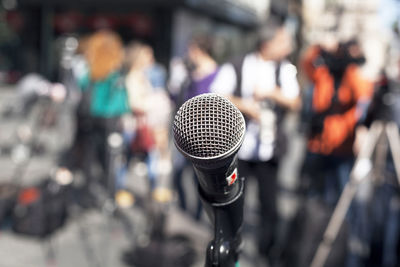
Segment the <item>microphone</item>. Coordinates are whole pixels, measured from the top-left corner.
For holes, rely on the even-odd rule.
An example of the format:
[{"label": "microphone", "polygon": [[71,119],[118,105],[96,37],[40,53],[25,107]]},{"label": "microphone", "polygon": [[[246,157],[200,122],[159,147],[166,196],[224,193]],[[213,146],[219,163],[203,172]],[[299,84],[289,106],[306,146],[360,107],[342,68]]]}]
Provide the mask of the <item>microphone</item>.
[{"label": "microphone", "polygon": [[212,94],[204,94],[191,98],[182,105],[176,114],[173,126],[174,141],[177,148],[188,160],[192,162],[202,190],[205,195],[212,201],[221,202],[228,201],[237,194],[238,185],[237,160],[237,153],[243,141],[245,132],[245,121],[243,116],[239,110],[227,99],[219,95],[210,93]]},{"label": "microphone", "polygon": [[244,178],[239,178],[237,167],[237,153],[243,141],[245,133],[245,120],[240,111],[227,99],[217,94],[210,93],[196,96],[186,101],[180,108],[175,116],[173,127],[174,142],[178,150],[192,163],[199,182],[199,193],[207,213],[214,225],[214,238],[209,245],[206,258],[206,266],[236,266],[241,242],[240,232],[243,219],[243,204]]}]

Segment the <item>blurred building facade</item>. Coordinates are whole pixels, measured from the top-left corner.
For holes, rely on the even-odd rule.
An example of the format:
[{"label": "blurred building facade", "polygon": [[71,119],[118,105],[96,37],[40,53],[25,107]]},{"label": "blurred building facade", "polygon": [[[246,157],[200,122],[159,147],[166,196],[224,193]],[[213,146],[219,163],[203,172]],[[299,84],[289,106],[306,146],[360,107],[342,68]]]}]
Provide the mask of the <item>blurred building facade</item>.
[{"label": "blurred building facade", "polygon": [[306,45],[324,42],[330,42],[332,38],[338,39],[340,41],[346,41],[352,38],[358,39],[366,56],[367,61],[363,69],[364,74],[369,78],[373,80],[376,78],[384,64],[385,56],[385,47],[388,41],[388,37],[382,29],[382,25],[379,19],[379,11],[382,1],[377,0],[303,0],[302,10],[303,24],[303,29],[302,33],[305,47]]},{"label": "blurred building facade", "polygon": [[[188,39],[188,34],[194,31],[210,31],[217,36],[216,48],[235,43],[234,40],[241,42],[239,37],[264,20],[268,13],[269,5],[269,0],[254,0],[250,1],[238,0],[173,0],[169,1],[155,0],[102,0],[98,1],[90,0],[72,0],[68,1],[58,0],[2,0],[0,14],[0,29],[4,29],[0,35],[0,81],[12,83],[25,73],[34,71],[39,72],[52,79],[56,77],[58,48],[56,40],[63,36],[73,36],[80,37],[101,28],[109,28],[117,31],[126,42],[135,39],[144,40],[154,48],[156,58],[162,63],[166,65],[172,56],[176,56],[182,53],[184,41]],[[233,50],[241,49],[242,46],[231,45]],[[223,58],[225,52],[220,51],[220,57]]]}]

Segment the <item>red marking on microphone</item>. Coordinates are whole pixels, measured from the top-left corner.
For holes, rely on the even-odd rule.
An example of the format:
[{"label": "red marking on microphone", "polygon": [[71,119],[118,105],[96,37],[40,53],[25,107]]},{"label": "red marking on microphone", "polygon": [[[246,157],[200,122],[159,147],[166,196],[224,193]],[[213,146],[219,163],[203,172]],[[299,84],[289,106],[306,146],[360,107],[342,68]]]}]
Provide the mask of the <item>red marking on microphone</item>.
[{"label": "red marking on microphone", "polygon": [[231,181],[230,185],[234,183],[236,179],[237,175],[236,177],[236,173],[234,173],[231,177]]},{"label": "red marking on microphone", "polygon": [[226,178],[227,182],[229,186],[235,183],[237,176],[237,169],[235,169],[231,175]]}]

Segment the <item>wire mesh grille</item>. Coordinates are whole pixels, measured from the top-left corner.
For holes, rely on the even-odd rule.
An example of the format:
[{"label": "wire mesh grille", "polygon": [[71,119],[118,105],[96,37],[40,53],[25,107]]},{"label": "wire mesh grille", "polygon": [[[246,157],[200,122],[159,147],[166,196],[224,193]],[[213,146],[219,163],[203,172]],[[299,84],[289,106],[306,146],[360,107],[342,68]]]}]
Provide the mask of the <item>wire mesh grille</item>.
[{"label": "wire mesh grille", "polygon": [[175,116],[173,127],[173,131],[176,145],[183,151],[189,155],[195,157],[206,158],[219,156],[229,151],[241,142],[245,129],[245,124],[243,116],[237,108],[229,101],[225,98],[216,94],[203,94],[187,100],[180,108]]}]

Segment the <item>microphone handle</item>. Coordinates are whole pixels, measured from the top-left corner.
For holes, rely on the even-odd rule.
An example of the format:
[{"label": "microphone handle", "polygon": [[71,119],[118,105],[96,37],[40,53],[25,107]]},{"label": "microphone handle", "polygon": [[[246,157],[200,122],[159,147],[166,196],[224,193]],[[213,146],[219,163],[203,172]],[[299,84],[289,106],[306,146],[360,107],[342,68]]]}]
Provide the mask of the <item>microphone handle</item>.
[{"label": "microphone handle", "polygon": [[196,176],[200,186],[200,190],[205,200],[212,203],[226,203],[235,198],[238,194],[240,188],[238,176],[238,172],[237,168],[238,162],[237,154],[235,153],[224,159],[220,161],[216,165],[213,161],[203,163],[203,165],[194,162],[193,165]]}]

